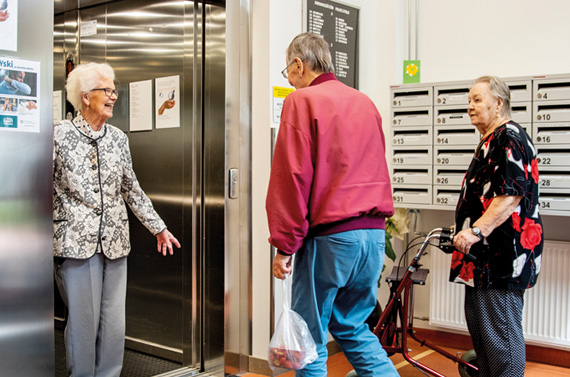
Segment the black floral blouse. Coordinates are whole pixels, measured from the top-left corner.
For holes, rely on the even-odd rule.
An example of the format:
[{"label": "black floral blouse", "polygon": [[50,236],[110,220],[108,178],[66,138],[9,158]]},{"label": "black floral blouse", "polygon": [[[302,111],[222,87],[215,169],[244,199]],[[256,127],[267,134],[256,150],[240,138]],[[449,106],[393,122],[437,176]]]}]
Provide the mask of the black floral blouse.
[{"label": "black floral blouse", "polygon": [[465,175],[455,215],[456,232],[469,228],[478,219],[483,215],[495,196],[506,195],[522,196],[520,204],[509,218],[482,241],[472,246],[470,252],[476,259],[471,259],[454,250],[451,266],[450,281],[465,284],[479,288],[520,289],[530,288],[535,285],[540,270],[543,245],[543,230],[539,210],[539,175],[535,148],[525,131],[512,120],[497,128],[480,143]]}]

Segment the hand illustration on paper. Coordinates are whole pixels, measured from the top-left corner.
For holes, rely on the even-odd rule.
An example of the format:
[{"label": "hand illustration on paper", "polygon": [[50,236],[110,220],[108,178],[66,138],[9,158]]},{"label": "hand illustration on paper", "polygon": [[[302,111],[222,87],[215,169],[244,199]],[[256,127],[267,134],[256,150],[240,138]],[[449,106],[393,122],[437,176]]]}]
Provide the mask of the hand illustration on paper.
[{"label": "hand illustration on paper", "polygon": [[158,111],[158,114],[161,115],[164,113],[165,109],[170,109],[174,107],[175,105],[175,100],[171,99],[165,101],[164,102],[160,107]]},{"label": "hand illustration on paper", "polygon": [[6,21],[9,17],[9,12],[7,11],[0,11],[0,22]]}]

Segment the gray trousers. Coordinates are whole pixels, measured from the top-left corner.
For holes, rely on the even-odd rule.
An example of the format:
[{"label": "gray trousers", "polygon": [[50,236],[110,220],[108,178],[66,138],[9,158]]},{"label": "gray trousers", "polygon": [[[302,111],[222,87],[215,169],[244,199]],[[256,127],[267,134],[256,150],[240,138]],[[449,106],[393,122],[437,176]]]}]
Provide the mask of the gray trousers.
[{"label": "gray trousers", "polygon": [[60,264],[56,263],[55,270],[56,281],[63,299],[68,308],[68,317],[65,332],[65,340],[67,364],[68,371],[72,377],[119,377],[122,369],[124,350],[125,328],[125,306],[127,275],[127,257],[111,260],[99,253],[87,260],[66,259]]},{"label": "gray trousers", "polygon": [[522,325],[522,312],[524,301],[524,290],[512,289],[477,289],[466,286],[465,295],[465,314],[468,327],[477,356],[477,362],[479,370],[478,377],[523,377],[526,363],[525,342]]}]

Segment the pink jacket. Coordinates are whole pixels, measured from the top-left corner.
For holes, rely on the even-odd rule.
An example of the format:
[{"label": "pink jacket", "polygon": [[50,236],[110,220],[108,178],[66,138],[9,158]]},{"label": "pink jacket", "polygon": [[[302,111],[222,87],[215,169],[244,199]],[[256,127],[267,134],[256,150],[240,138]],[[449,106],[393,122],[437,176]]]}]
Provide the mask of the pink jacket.
[{"label": "pink jacket", "polygon": [[[269,242],[281,251],[291,254],[299,250],[305,237],[313,230],[357,219],[356,223],[365,224],[360,219],[378,220],[372,228],[384,228],[384,218],[392,215],[394,210],[389,175],[385,158],[385,145],[381,117],[372,101],[364,94],[339,82],[330,72],[320,76],[308,87],[289,94],[284,103],[272,167],[266,203],[270,234]],[[370,228],[364,224],[356,229]]]}]

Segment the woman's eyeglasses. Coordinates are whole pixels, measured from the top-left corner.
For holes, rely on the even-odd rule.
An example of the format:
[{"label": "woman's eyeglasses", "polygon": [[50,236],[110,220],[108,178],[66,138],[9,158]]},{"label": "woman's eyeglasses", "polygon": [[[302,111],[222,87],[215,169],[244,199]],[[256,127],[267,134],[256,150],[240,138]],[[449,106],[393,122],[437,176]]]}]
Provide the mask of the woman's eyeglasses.
[{"label": "woman's eyeglasses", "polygon": [[97,88],[95,89],[90,90],[93,91],[104,91],[105,95],[110,98],[111,98],[113,94],[117,99],[119,93],[117,90],[109,88]]}]

